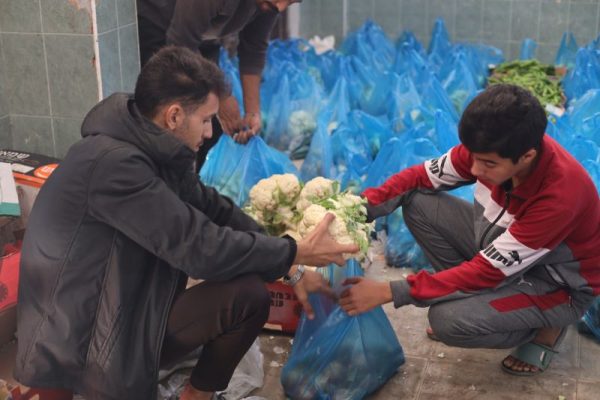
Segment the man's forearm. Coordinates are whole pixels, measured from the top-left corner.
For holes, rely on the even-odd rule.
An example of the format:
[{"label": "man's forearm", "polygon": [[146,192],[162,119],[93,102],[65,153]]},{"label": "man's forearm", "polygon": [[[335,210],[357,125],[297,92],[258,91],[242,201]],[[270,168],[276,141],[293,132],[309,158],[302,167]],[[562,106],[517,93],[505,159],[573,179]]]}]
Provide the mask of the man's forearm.
[{"label": "man's forearm", "polygon": [[253,113],[259,115],[260,115],[260,84],[261,76],[252,74],[242,74],[241,77],[241,81],[243,92],[243,98],[245,114]]}]

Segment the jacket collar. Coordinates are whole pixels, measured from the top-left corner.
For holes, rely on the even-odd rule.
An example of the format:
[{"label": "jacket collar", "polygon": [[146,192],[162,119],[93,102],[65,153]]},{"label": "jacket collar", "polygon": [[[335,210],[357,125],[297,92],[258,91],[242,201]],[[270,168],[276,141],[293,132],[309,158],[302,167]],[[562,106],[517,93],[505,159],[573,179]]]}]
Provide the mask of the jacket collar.
[{"label": "jacket collar", "polygon": [[139,112],[132,94],[117,93],[110,96],[99,103],[88,113],[82,125],[82,137],[101,134],[132,144],[144,151],[155,163],[180,171],[191,169],[195,158],[195,153],[169,132],[161,128],[146,118]]}]

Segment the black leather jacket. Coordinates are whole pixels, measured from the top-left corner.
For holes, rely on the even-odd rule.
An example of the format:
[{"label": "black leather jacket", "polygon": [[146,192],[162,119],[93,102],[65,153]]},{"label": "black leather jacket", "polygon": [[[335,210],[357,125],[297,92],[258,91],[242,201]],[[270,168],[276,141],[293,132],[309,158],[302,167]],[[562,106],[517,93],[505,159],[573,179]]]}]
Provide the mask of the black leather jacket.
[{"label": "black leather jacket", "polygon": [[296,246],[292,240],[267,237],[257,232],[259,227],[228,199],[200,183],[193,171],[194,153],[172,136],[140,116],[130,95],[116,94],[99,103],[87,116],[82,127],[83,139],[72,147],[64,160],[42,188],[31,213],[22,251],[18,308],[18,349],[15,376],[21,383],[35,387],[68,388],[84,395],[86,399],[147,400],[156,398],[158,366],[167,318],[178,284],[185,275],[208,280],[225,280],[249,272],[259,273],[266,281],[276,279],[287,272],[295,256]]}]

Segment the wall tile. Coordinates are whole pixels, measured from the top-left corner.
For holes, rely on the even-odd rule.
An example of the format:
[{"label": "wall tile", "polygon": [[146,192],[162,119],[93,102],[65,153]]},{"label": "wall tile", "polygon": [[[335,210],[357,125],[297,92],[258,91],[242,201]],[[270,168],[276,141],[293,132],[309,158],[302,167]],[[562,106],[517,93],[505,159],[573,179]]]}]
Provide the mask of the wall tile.
[{"label": "wall tile", "polygon": [[510,42],[508,41],[499,41],[491,40],[484,43],[487,45],[493,46],[495,47],[501,50],[502,50],[503,55],[506,60],[509,58],[510,54]]},{"label": "wall tile", "polygon": [[482,37],[484,41],[493,40],[509,40],[511,28],[510,23],[510,2],[505,0],[489,0],[484,2],[483,7],[483,30]]},{"label": "wall tile", "polygon": [[421,0],[402,0],[401,9],[401,14],[402,30],[408,30],[413,32],[426,48],[428,44],[431,30],[432,27],[426,24],[426,8]]},{"label": "wall tile", "polygon": [[562,35],[568,28],[568,10],[569,4],[566,2],[557,3],[554,1],[543,0],[541,4],[540,17],[540,28],[539,41],[542,43],[560,43]]},{"label": "wall tile", "polygon": [[5,116],[0,118],[0,148],[5,149],[13,149],[13,144],[10,123],[10,116]]},{"label": "wall tile", "polygon": [[103,0],[96,3],[96,14],[97,28],[99,35],[108,31],[116,29],[118,27],[117,10],[116,0]]},{"label": "wall tile", "polygon": [[64,157],[71,146],[73,144],[81,139],[81,126],[83,119],[52,118],[55,148],[55,155],[62,159]]},{"label": "wall tile", "polygon": [[480,0],[457,0],[455,23],[455,36],[454,40],[475,39],[481,39],[483,30],[482,26],[483,4]]},{"label": "wall tile", "polygon": [[52,116],[79,118],[86,114],[92,106],[98,102],[98,95],[94,48],[92,35],[73,36],[57,35],[46,35],[46,45],[50,85],[50,95],[52,103]]},{"label": "wall tile", "polygon": [[316,35],[324,36],[328,32],[325,28],[322,32],[320,26],[321,15],[320,11],[321,4],[320,0],[303,2],[299,5],[300,9],[300,31],[303,37],[308,39]]},{"label": "wall tile", "polygon": [[528,1],[518,0],[513,0],[512,4],[511,31],[510,39],[520,41],[526,38],[530,38],[537,41],[539,40],[538,33],[540,12],[541,4],[539,0],[532,0]]},{"label": "wall tile", "polygon": [[45,155],[54,156],[54,147],[51,122],[51,118],[47,117],[41,117],[19,116],[12,115],[10,119],[11,121],[11,131],[13,142],[13,146],[15,150],[27,151]]},{"label": "wall tile", "polygon": [[3,32],[20,32],[41,33],[41,28],[40,5],[40,0],[0,0],[0,26]]},{"label": "wall tile", "polygon": [[121,63],[120,63],[118,30],[113,30],[98,36],[99,52],[99,59],[102,82],[103,96],[104,98],[115,92],[122,91]]},{"label": "wall tile", "polygon": [[137,22],[136,7],[136,0],[117,0],[117,11],[118,25],[121,27]]},{"label": "wall tile", "polygon": [[556,56],[557,49],[557,45],[553,44],[539,44],[536,50],[536,59],[544,63],[550,64],[554,64]]},{"label": "wall tile", "polygon": [[139,54],[138,37],[137,24],[133,24],[119,29],[120,54],[121,62],[122,90],[128,92],[133,92],[134,90],[137,77],[140,71]]},{"label": "wall tile", "polygon": [[401,16],[401,0],[375,0],[374,7],[374,20],[383,27],[383,28],[393,41],[397,38],[402,31]]},{"label": "wall tile", "polygon": [[61,0],[41,0],[42,20],[43,32],[48,33],[63,33],[86,34],[92,34],[93,30],[91,0],[76,2]]},{"label": "wall tile", "polygon": [[510,47],[508,55],[506,58],[507,61],[517,60],[520,59],[520,54],[522,45],[522,41],[510,41]]},{"label": "wall tile", "polygon": [[593,3],[571,3],[569,11],[569,31],[573,32],[578,42],[582,45],[597,37],[597,22],[599,2],[595,2]]},{"label": "wall tile", "polygon": [[347,9],[348,21],[348,27],[349,31],[354,31],[361,27],[367,19],[374,19],[374,0],[347,0],[348,10]]},{"label": "wall tile", "polygon": [[6,75],[2,44],[1,35],[0,38],[0,118],[9,115],[9,99],[6,90]]},{"label": "wall tile", "polygon": [[3,46],[6,76],[6,95],[9,100],[9,111],[14,114],[37,115],[49,115],[50,109],[48,95],[48,85],[46,73],[42,34],[22,34],[18,33],[10,34],[0,34]]},{"label": "wall tile", "polygon": [[437,18],[441,18],[443,19],[451,41],[454,41],[455,35],[456,0],[428,0],[427,11],[428,9],[428,17],[425,25],[432,29]]},{"label": "wall tile", "polygon": [[326,23],[318,33],[321,37],[330,35],[334,35],[335,38],[336,48],[344,37],[343,26],[343,0],[326,0],[321,3],[321,14],[326,17]]}]

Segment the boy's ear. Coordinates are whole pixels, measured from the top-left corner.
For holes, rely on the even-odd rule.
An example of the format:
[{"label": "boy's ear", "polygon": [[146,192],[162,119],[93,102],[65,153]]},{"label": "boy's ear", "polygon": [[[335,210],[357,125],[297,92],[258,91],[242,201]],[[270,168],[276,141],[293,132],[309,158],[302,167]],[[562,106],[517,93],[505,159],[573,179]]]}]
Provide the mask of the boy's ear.
[{"label": "boy's ear", "polygon": [[525,163],[529,163],[533,162],[536,158],[538,153],[536,149],[532,148],[530,149],[520,157],[520,161],[524,162]]}]

